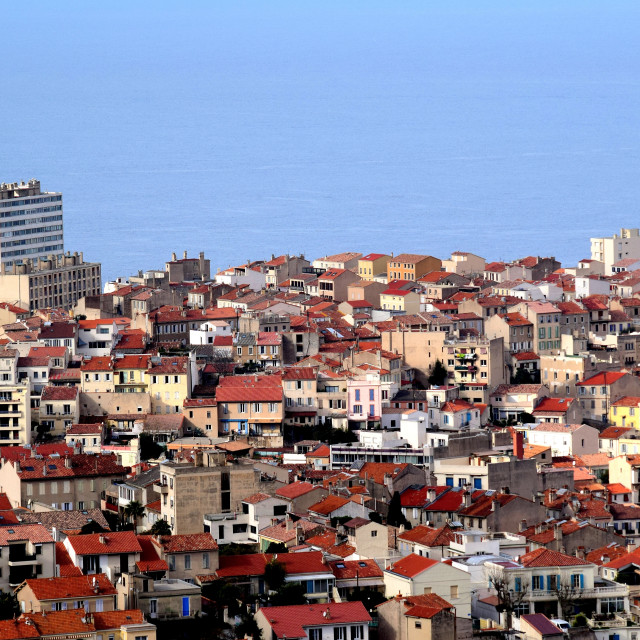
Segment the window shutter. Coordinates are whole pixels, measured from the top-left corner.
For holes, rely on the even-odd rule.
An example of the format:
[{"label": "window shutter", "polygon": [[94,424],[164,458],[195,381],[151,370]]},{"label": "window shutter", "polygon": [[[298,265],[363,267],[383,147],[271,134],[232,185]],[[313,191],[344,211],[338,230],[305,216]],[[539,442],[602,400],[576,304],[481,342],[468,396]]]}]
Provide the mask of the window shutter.
[{"label": "window shutter", "polygon": [[520,577],[516,577],[515,580],[515,590],[516,592],[520,592],[521,590],[521,579]]},{"label": "window shutter", "polygon": [[584,588],[584,574],[579,574],[580,583],[580,587],[581,589]]}]

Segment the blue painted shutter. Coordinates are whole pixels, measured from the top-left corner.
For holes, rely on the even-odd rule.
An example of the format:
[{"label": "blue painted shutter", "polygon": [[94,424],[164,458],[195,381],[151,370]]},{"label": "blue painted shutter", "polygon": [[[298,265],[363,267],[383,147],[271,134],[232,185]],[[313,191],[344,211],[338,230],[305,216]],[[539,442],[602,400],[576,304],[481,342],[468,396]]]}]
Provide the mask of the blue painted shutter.
[{"label": "blue painted shutter", "polygon": [[308,580],[307,583],[307,593],[314,593],[314,587],[313,580]]},{"label": "blue painted shutter", "polygon": [[515,590],[516,592],[520,592],[521,590],[521,579],[520,577],[516,577],[515,580]]},{"label": "blue painted shutter", "polygon": [[454,487],[454,479],[451,477],[447,477],[446,480],[446,486]]},{"label": "blue painted shutter", "polygon": [[477,489],[481,489],[482,487],[482,479],[480,478],[474,478],[474,488]]},{"label": "blue painted shutter", "polygon": [[582,574],[580,574],[580,587],[581,589],[584,588],[584,575]]},{"label": "blue painted shutter", "polygon": [[547,575],[547,591],[550,591],[551,589],[551,575]]}]

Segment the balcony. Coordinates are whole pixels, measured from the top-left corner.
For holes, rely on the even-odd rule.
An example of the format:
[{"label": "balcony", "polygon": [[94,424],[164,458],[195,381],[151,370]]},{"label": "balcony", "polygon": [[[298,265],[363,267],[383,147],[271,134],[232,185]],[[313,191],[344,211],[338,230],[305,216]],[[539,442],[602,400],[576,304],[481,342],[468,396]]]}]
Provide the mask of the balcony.
[{"label": "balcony", "polygon": [[27,566],[33,564],[37,562],[37,555],[23,555],[25,554],[18,555],[17,553],[14,558],[10,553],[10,557],[8,563],[10,567]]},{"label": "balcony", "polygon": [[161,494],[164,495],[168,494],[169,490],[169,485],[166,483],[164,483],[159,482],[154,484],[154,485]]},{"label": "balcony", "polygon": [[[578,599],[598,598],[607,597],[623,597],[628,596],[628,586],[622,585],[611,587],[605,587],[583,588],[585,589],[576,588],[576,593],[579,594]],[[557,600],[557,595],[556,591],[540,590],[533,590],[528,595],[527,599],[535,601],[538,600]]]}]

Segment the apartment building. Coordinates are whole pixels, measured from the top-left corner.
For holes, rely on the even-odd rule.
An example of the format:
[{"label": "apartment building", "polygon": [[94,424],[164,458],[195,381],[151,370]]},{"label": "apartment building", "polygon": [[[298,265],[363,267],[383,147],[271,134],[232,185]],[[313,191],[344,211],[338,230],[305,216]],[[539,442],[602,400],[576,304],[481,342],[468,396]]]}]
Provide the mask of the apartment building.
[{"label": "apartment building", "polygon": [[373,281],[374,277],[380,274],[387,274],[387,265],[391,257],[385,254],[375,253],[371,253],[360,258],[358,262],[358,268],[357,272],[362,281]]},{"label": "apartment building", "polygon": [[64,511],[100,508],[102,499],[107,488],[114,480],[124,480],[128,469],[118,464],[116,456],[82,454],[72,455],[61,458],[59,454],[46,457],[36,457],[35,450],[31,457],[18,461],[3,459],[0,465],[0,492],[5,492],[13,507],[28,507],[34,502],[39,502]]},{"label": "apartment building", "polygon": [[16,349],[1,349],[0,354],[0,445],[22,445],[31,443],[31,386],[28,376],[19,377],[18,373],[19,353]]},{"label": "apartment building", "polygon": [[611,274],[614,263],[625,258],[640,258],[640,230],[637,228],[622,228],[619,234],[614,234],[610,237],[591,238],[591,259],[604,263],[604,274]]},{"label": "apartment building", "polygon": [[0,230],[0,260],[2,265],[22,264],[26,259],[36,259],[50,255],[61,256],[64,248],[63,229],[63,215],[62,194],[58,192],[42,192],[39,180],[32,179],[27,182],[1,183],[0,188]]},{"label": "apartment building", "polygon": [[492,339],[469,337],[465,339],[455,339],[445,340],[442,349],[441,359],[448,372],[447,384],[454,384],[459,387],[461,399],[474,403],[488,403],[490,390],[506,382],[506,369],[504,361],[504,342],[501,336]]},{"label": "apartment building", "polygon": [[387,275],[388,281],[397,280],[417,281],[422,276],[434,271],[440,271],[442,267],[442,262],[440,259],[427,255],[403,253],[389,259],[387,269]]},{"label": "apartment building", "polygon": [[60,307],[70,309],[83,297],[101,295],[101,265],[97,263],[84,263],[82,252],[72,254],[68,253],[58,257],[50,256],[46,258],[30,259],[21,264],[14,264],[3,269],[4,263],[0,264],[0,300],[14,303],[31,311],[45,308]]},{"label": "apartment building", "polygon": [[203,529],[203,514],[229,514],[242,511],[242,502],[246,496],[256,493],[259,485],[259,475],[252,465],[240,465],[226,464],[226,456],[222,453],[210,453],[196,452],[195,464],[166,462],[161,465],[160,478],[158,489],[161,495],[161,515],[169,524],[173,534],[183,534],[200,533]]},{"label": "apartment building", "polygon": [[17,587],[25,580],[38,577],[45,578],[53,577],[56,573],[55,542],[45,527],[40,524],[14,524],[0,527],[0,589],[6,593]]}]

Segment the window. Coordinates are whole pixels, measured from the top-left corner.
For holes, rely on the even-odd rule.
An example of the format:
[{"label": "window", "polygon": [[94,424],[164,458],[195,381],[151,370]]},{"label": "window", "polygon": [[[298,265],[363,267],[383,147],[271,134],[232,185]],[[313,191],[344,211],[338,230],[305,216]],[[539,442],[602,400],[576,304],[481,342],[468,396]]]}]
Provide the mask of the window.
[{"label": "window", "polygon": [[170,555],[168,558],[169,571],[174,571],[176,566],[175,561],[175,555]]},{"label": "window", "polygon": [[377,537],[377,533],[379,533],[375,530],[373,531],[371,531],[371,537]]},{"label": "window", "polygon": [[543,580],[544,580],[543,576],[538,576],[534,575],[533,577],[532,575],[532,589],[535,590],[539,590],[543,589]]},{"label": "window", "polygon": [[421,622],[417,621],[415,621],[415,628],[420,629],[421,629]]},{"label": "window", "polygon": [[583,575],[581,574],[572,574],[571,579],[571,586],[574,588],[581,588],[583,584]]},{"label": "window", "polygon": [[312,628],[308,630],[308,634],[309,640],[322,640],[322,628]]},{"label": "window", "polygon": [[459,594],[459,590],[457,585],[451,585],[450,588],[450,597],[453,598],[457,598],[459,597],[458,592]]},{"label": "window", "polygon": [[208,569],[209,567],[209,554],[207,553],[203,553],[202,556],[202,568],[204,569]]},{"label": "window", "polygon": [[241,413],[246,413],[247,411],[247,404],[245,403],[238,403],[238,412]]},{"label": "window", "polygon": [[334,640],[348,640],[347,635],[347,627],[345,626],[341,626],[339,627],[334,627]]},{"label": "window", "polygon": [[356,402],[360,401],[360,389],[356,389],[355,392],[355,398]]},{"label": "window", "polygon": [[362,625],[352,625],[351,628],[351,640],[363,640],[364,638],[364,626]]},{"label": "window", "polygon": [[184,557],[184,566],[185,570],[191,569],[191,556],[188,554],[187,553]]}]

